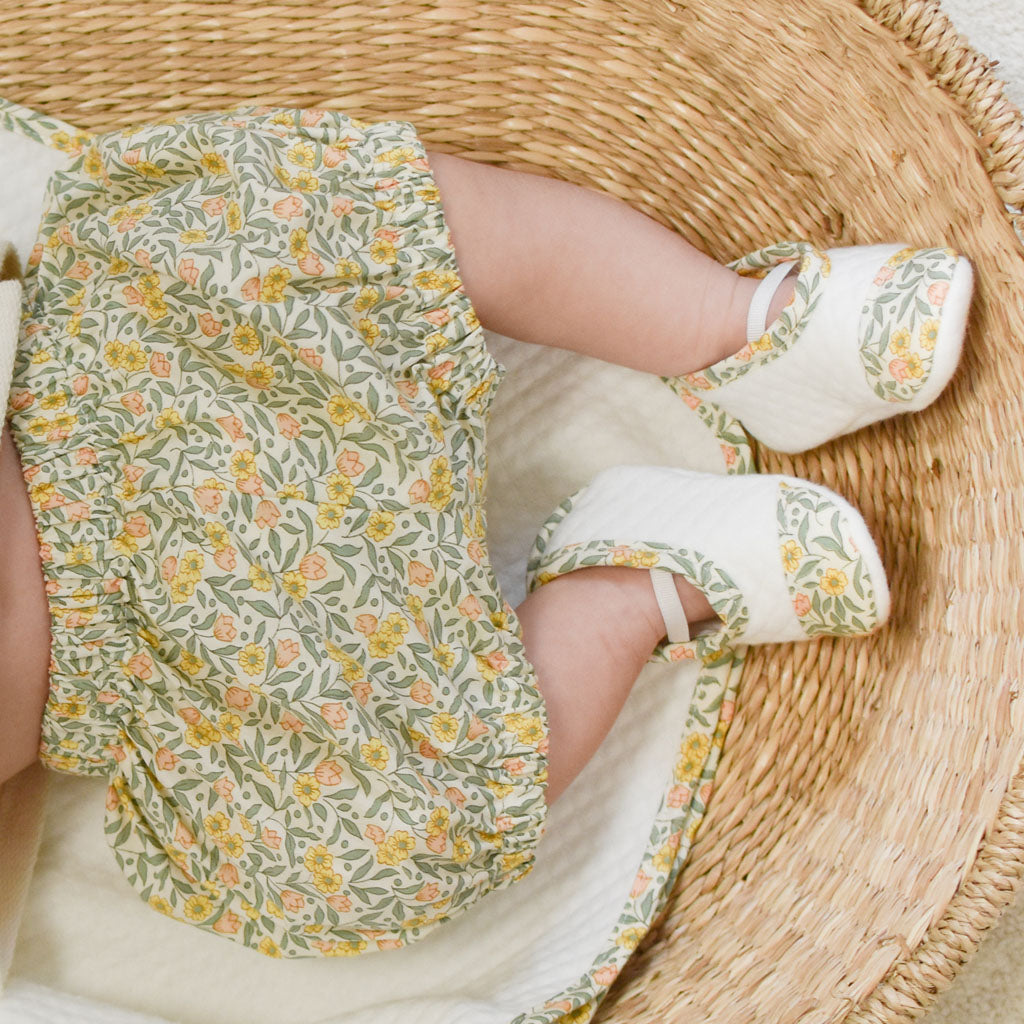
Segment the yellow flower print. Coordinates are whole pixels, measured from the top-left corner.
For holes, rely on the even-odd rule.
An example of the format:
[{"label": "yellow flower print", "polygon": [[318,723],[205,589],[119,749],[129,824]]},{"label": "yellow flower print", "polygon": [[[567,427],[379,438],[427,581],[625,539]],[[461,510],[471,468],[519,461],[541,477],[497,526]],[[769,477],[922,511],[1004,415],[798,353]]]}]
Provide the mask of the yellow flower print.
[{"label": "yellow flower print", "polygon": [[123,353],[125,349],[125,344],[116,338],[107,342],[104,347],[104,357],[109,365],[116,368],[120,366]]},{"label": "yellow flower print", "polygon": [[428,496],[428,503],[436,510],[441,511],[449,504],[453,495],[453,489],[451,485],[446,483],[436,485],[430,489]]},{"label": "yellow flower print", "polygon": [[887,260],[887,266],[892,267],[898,267],[907,261],[914,252],[912,248],[907,247],[899,251]]},{"label": "yellow flower print", "polygon": [[848,584],[848,579],[845,573],[837,569],[829,568],[823,574],[819,582],[819,586],[827,593],[833,596],[838,596],[844,592]]},{"label": "yellow flower print", "polygon": [[282,580],[282,584],[284,591],[294,598],[299,599],[306,598],[308,589],[307,582],[301,573],[297,571],[288,571],[283,574]]},{"label": "yellow flower print", "polygon": [[893,332],[890,339],[889,348],[896,356],[901,358],[907,355],[909,351],[910,337],[910,332],[904,327]]},{"label": "yellow flower print", "polygon": [[381,295],[380,289],[374,286],[368,285],[364,285],[360,290],[352,305],[358,313],[368,309],[380,301]]},{"label": "yellow flower print", "polygon": [[299,773],[293,787],[293,791],[295,795],[304,806],[308,807],[313,803],[319,800],[321,795],[321,790],[315,775],[308,773]]},{"label": "yellow flower print", "polygon": [[645,933],[645,929],[636,926],[624,929],[616,939],[616,944],[627,950],[632,950],[636,949]]},{"label": "yellow flower print", "polygon": [[919,336],[922,347],[927,351],[932,351],[936,343],[940,325],[939,321],[935,319],[929,319],[922,324]]},{"label": "yellow flower print", "polygon": [[355,492],[355,487],[350,478],[344,474],[339,472],[330,474],[327,479],[327,493],[330,501],[344,506],[348,505]]},{"label": "yellow flower print", "polygon": [[675,766],[675,777],[677,781],[684,784],[695,781],[700,776],[711,748],[711,739],[703,733],[696,733],[689,736],[682,744],[680,752],[680,757]]},{"label": "yellow flower print", "polygon": [[264,937],[260,942],[258,946],[258,951],[264,955],[273,958],[281,958],[281,951],[275,942],[268,937]]},{"label": "yellow flower print", "polygon": [[397,250],[394,244],[386,239],[377,238],[370,244],[370,256],[375,262],[385,264],[392,265],[397,262]]},{"label": "yellow flower print", "polygon": [[60,392],[54,392],[47,395],[40,399],[40,407],[45,410],[50,411],[58,409],[67,404],[67,395],[62,391]]},{"label": "yellow flower print", "polygon": [[188,244],[202,242],[208,239],[207,231],[200,229],[190,229],[180,233],[179,238],[180,242]]},{"label": "yellow flower print", "polygon": [[372,539],[376,541],[382,540],[392,533],[395,528],[393,512],[384,510],[371,513],[366,528],[366,534]]},{"label": "yellow flower print", "polygon": [[66,564],[70,566],[77,565],[86,564],[94,560],[94,550],[92,546],[87,544],[80,543],[72,546],[68,551],[66,555]]},{"label": "yellow flower print", "polygon": [[273,577],[267,570],[256,564],[252,564],[248,572],[248,578],[254,589],[263,592],[271,590],[273,582]]},{"label": "yellow flower print", "polygon": [[249,449],[243,449],[237,451],[232,455],[229,466],[232,475],[238,479],[244,481],[253,477],[256,473],[256,462],[254,453]]},{"label": "yellow flower print", "polygon": [[784,567],[787,572],[792,573],[798,569],[804,553],[799,544],[795,540],[790,540],[781,546],[781,554]]},{"label": "yellow flower print", "polygon": [[431,812],[426,826],[428,835],[435,836],[443,834],[447,832],[450,824],[450,815],[448,809],[444,807],[437,807]]},{"label": "yellow flower print", "polygon": [[335,276],[342,279],[351,278],[357,278],[362,274],[362,269],[358,263],[348,259],[343,258],[336,261],[335,269]]},{"label": "yellow flower print", "polygon": [[391,866],[395,866],[408,858],[415,847],[415,840],[407,831],[397,831],[384,842],[377,847],[377,862]]},{"label": "yellow flower print", "polygon": [[204,662],[194,654],[190,652],[184,652],[179,661],[179,667],[187,674],[193,676],[197,674],[204,666]]},{"label": "yellow flower print", "polygon": [[415,150],[409,146],[397,146],[389,150],[380,154],[379,159],[388,163],[393,168],[405,163],[412,161],[416,155]]},{"label": "yellow flower print", "polygon": [[289,149],[287,155],[289,160],[293,163],[301,167],[308,168],[313,168],[316,164],[315,151],[312,145],[304,142],[299,142]]},{"label": "yellow flower print", "polygon": [[333,856],[324,845],[319,845],[308,850],[305,855],[303,861],[304,865],[308,871],[314,874],[331,872],[333,868]]},{"label": "yellow flower print", "polygon": [[448,669],[454,665],[456,658],[449,644],[443,643],[434,647],[432,652],[435,659],[443,668]]},{"label": "yellow flower print", "polygon": [[264,649],[261,645],[254,643],[248,643],[238,655],[239,665],[242,671],[248,675],[254,676],[263,672],[266,664],[266,654]]},{"label": "yellow flower print", "polygon": [[457,737],[459,730],[459,722],[454,716],[447,712],[441,712],[434,715],[431,720],[431,729],[439,741],[444,742],[451,742]]},{"label": "yellow flower print", "polygon": [[313,192],[317,190],[319,186],[319,179],[307,170],[302,170],[291,180],[291,186],[297,190],[305,192]]},{"label": "yellow flower print", "polygon": [[251,355],[259,349],[261,344],[259,336],[255,328],[247,323],[236,327],[232,333],[231,340],[234,347],[244,354]]},{"label": "yellow flower print", "polygon": [[467,839],[461,837],[454,840],[452,856],[457,863],[466,863],[472,854],[472,847],[470,843]]},{"label": "yellow flower print", "polygon": [[392,640],[395,643],[401,643],[404,636],[409,631],[409,623],[401,614],[397,612],[390,613],[385,622],[379,627],[378,632]]},{"label": "yellow flower print", "polygon": [[343,883],[343,879],[341,875],[332,871],[318,872],[314,874],[314,887],[321,892],[329,895],[338,892]]},{"label": "yellow flower print", "polygon": [[83,165],[85,171],[87,175],[95,179],[103,178],[105,174],[105,167],[98,151],[95,147],[89,147],[86,153]]},{"label": "yellow flower print", "polygon": [[232,739],[237,741],[239,736],[242,722],[240,717],[232,712],[225,712],[220,715],[218,719],[218,725],[221,731]]},{"label": "yellow flower print", "polygon": [[330,530],[337,529],[343,521],[346,506],[338,502],[320,502],[317,506],[316,523],[323,529]]},{"label": "yellow flower print", "polygon": [[386,658],[394,652],[397,645],[390,637],[377,631],[372,634],[368,637],[368,652],[375,658]]},{"label": "yellow flower print", "polygon": [[328,402],[328,412],[332,422],[338,425],[343,425],[353,418],[354,403],[346,396],[337,394],[332,396]]},{"label": "yellow flower print", "polygon": [[485,785],[499,798],[504,798],[514,791],[515,785],[499,783],[493,780],[487,780]]},{"label": "yellow flower print", "polygon": [[209,836],[214,839],[220,839],[227,835],[230,827],[230,819],[222,812],[217,811],[215,814],[207,815],[204,819],[204,827]]},{"label": "yellow flower print", "polygon": [[675,859],[678,848],[678,846],[671,843],[665,843],[659,850],[652,859],[652,865],[656,871],[663,872],[670,870]]},{"label": "yellow flower print", "polygon": [[505,717],[508,726],[524,744],[537,745],[544,737],[543,723],[539,716],[531,716],[514,715]]},{"label": "yellow flower print", "polygon": [[220,551],[225,549],[230,543],[230,537],[226,528],[221,523],[208,522],[205,528],[206,533],[214,551]]},{"label": "yellow flower print", "polygon": [[149,898],[148,903],[152,908],[169,917],[174,917],[173,910],[169,902],[163,897],[154,895]]},{"label": "yellow flower print", "polygon": [[413,594],[409,594],[406,598],[406,604],[411,614],[415,617],[419,617],[423,609],[423,602],[421,598]]},{"label": "yellow flower print", "polygon": [[362,939],[350,939],[346,940],[338,940],[334,945],[327,955],[334,956],[352,956],[359,955],[367,946],[366,940]]},{"label": "yellow flower print", "polygon": [[761,352],[768,351],[773,348],[773,342],[770,333],[764,333],[757,339],[749,344],[752,350]]},{"label": "yellow flower print", "polygon": [[290,233],[289,240],[289,250],[291,255],[297,259],[309,253],[308,234],[305,228],[297,228]]},{"label": "yellow flower print", "polygon": [[221,154],[212,151],[204,153],[201,158],[201,162],[204,168],[215,174],[224,174],[228,172],[228,167],[227,163]]},{"label": "yellow flower print", "polygon": [[381,329],[374,321],[368,318],[361,318],[357,323],[357,327],[369,346],[373,344],[381,334]]},{"label": "yellow flower print", "polygon": [[183,908],[185,916],[192,921],[200,921],[204,920],[210,916],[213,910],[212,903],[206,895],[192,894],[186,901]]},{"label": "yellow flower print", "polygon": [[292,276],[291,271],[281,265],[275,265],[264,275],[260,292],[260,300],[266,302],[277,302],[283,299],[285,287]]},{"label": "yellow flower print", "polygon": [[374,737],[367,743],[361,744],[360,753],[363,759],[369,766],[378,770],[384,770],[388,764],[390,753],[388,749],[379,738]]},{"label": "yellow flower print", "polygon": [[227,224],[230,231],[234,233],[240,230],[241,226],[241,210],[236,201],[231,201],[228,206],[227,219]]},{"label": "yellow flower print", "polygon": [[52,501],[56,493],[56,489],[53,483],[44,483],[33,485],[30,490],[31,501],[36,504],[41,506],[47,504]]},{"label": "yellow flower print", "polygon": [[189,550],[182,557],[179,567],[179,574],[182,578],[196,581],[200,579],[202,575],[202,571],[205,561],[205,557],[202,552],[195,550]]},{"label": "yellow flower print", "polygon": [[277,496],[282,499],[300,499],[304,497],[303,491],[297,485],[289,484],[281,488],[277,492]]},{"label": "yellow flower print", "polygon": [[916,379],[921,378],[924,372],[922,360],[920,354],[914,353],[906,359],[906,368],[908,375]]},{"label": "yellow flower print", "polygon": [[171,426],[178,426],[182,425],[182,419],[179,413],[174,409],[167,409],[159,413],[154,422],[157,429],[164,429]]},{"label": "yellow flower print", "polygon": [[172,602],[176,604],[184,603],[191,597],[194,592],[195,586],[192,580],[178,576],[174,576],[170,582],[170,594]]},{"label": "yellow flower print", "polygon": [[444,428],[438,416],[430,411],[425,417],[429,429],[437,441],[442,441],[444,437]]},{"label": "yellow flower print", "polygon": [[221,741],[221,733],[210,721],[204,718],[197,724],[188,726],[186,733],[186,741],[190,746],[197,748]]}]

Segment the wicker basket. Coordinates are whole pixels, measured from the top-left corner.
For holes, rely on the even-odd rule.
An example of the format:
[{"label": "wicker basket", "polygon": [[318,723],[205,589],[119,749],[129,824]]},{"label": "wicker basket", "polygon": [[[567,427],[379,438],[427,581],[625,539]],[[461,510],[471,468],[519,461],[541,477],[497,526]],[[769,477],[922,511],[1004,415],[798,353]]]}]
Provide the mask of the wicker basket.
[{"label": "wicker basket", "polygon": [[1024,131],[986,61],[959,38],[935,3],[922,0],[782,0],[754,5],[736,0],[570,0],[526,5],[502,0],[417,0],[361,3],[155,2],[1,0],[0,95],[86,128],[103,131],[185,110],[215,110],[246,102],[336,107],[368,120],[399,117],[415,122],[428,146],[500,165],[552,175],[621,197],[723,261],[777,238],[807,238],[823,246],[893,240],[954,245],[974,259],[979,281],[964,364],[948,394],[923,414],[885,423],[794,459],[762,450],[761,469],[820,480],[858,504],[880,541],[894,591],[893,625],[871,640],[752,649],[709,814],[668,906],[602,1005],[596,1019],[626,1024],[688,1022],[903,1021],[917,1016],[949,982],[1012,896],[1024,865],[1024,701],[1018,699],[1022,665],[1024,449],[1020,394],[1024,393],[1024,251],[1014,230],[1024,227]]}]

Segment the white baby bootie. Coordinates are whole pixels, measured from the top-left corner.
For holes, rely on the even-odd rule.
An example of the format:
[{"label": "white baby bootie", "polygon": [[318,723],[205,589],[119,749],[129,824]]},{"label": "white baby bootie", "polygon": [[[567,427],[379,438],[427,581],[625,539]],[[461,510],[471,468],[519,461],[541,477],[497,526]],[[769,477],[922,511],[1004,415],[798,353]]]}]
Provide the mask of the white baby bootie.
[{"label": "white baby bootie", "polygon": [[863,518],[848,502],[823,486],[789,476],[753,474],[718,475],[660,466],[620,466],[600,471],[589,484],[566,498],[545,522],[536,539],[526,568],[528,592],[567,572],[591,565],[623,565],[652,568],[656,594],[665,619],[666,637],[651,656],[652,660],[673,660],[668,649],[690,638],[685,616],[670,574],[680,574],[705,595],[722,622],[695,637],[696,653],[703,658],[737,645],[798,641],[821,635],[852,636],[869,634],[889,615],[890,599],[883,564]]},{"label": "white baby bootie", "polygon": [[[897,243],[818,250],[807,242],[783,242],[754,252],[728,265],[741,274],[766,274],[751,303],[745,348],[707,369],[664,379],[676,390],[689,390],[734,416],[756,439],[781,452],[798,453],[884,418],[925,408],[940,395],[959,362],[973,285],[973,269],[967,259],[948,248],[913,249]],[[794,298],[773,323],[764,323],[771,299],[797,260]]]}]

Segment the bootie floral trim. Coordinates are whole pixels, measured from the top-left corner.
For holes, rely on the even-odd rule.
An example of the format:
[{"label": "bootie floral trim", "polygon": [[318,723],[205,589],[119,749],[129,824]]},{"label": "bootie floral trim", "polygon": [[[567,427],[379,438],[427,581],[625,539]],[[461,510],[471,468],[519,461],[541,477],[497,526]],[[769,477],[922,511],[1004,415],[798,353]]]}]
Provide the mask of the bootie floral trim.
[{"label": "bootie floral trim", "polygon": [[861,356],[868,383],[879,397],[890,402],[902,402],[911,400],[928,380],[932,368],[934,351],[942,319],[942,311],[959,257],[951,248],[934,248],[919,250],[905,248],[891,256],[879,270],[868,290],[862,310],[860,328]]},{"label": "bootie floral trim", "polygon": [[697,636],[687,644],[670,644],[663,640],[648,659],[655,661],[676,661],[691,655],[707,663],[715,661],[744,630],[749,620],[749,612],[740,590],[729,576],[697,552],[658,542],[641,544],[612,539],[567,544],[552,551],[546,550],[548,540],[560,521],[567,515],[581,489],[563,500],[540,530],[527,566],[527,593],[531,592],[561,575],[586,566],[615,565],[648,568],[660,567],[682,576],[703,593],[724,625],[714,632]]},{"label": "bootie floral trim", "polygon": [[743,276],[762,278],[775,266],[786,261],[800,261],[793,300],[784,308],[772,328],[755,341],[747,344],[736,353],[706,369],[673,377],[661,377],[675,391],[681,386],[696,393],[712,391],[741,377],[754,366],[773,360],[785,352],[800,335],[817,305],[832,268],[829,256],[808,242],[784,241],[763,248],[731,262],[726,266]]},{"label": "bootie floral trim", "polygon": [[779,496],[778,523],[782,566],[795,612],[808,637],[827,635],[853,636],[869,634],[879,621],[878,602],[867,561],[852,538],[845,519],[833,503],[813,489],[781,483]]}]

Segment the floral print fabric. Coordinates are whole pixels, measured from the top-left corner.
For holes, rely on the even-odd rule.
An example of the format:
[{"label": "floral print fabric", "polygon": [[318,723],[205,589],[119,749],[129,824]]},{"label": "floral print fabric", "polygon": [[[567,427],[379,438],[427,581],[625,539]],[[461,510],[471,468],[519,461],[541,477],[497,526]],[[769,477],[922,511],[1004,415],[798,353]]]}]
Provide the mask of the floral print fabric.
[{"label": "floral print fabric", "polygon": [[928,379],[932,368],[934,351],[942,319],[942,310],[958,260],[957,254],[950,247],[916,250],[907,247],[892,255],[880,269],[871,284],[861,313],[860,336],[860,351],[866,379],[877,395],[889,402],[911,401]]},{"label": "floral print fabric", "polygon": [[501,596],[486,551],[484,436],[489,404],[505,370],[493,359],[460,278],[434,178],[415,128],[405,121],[363,122],[335,111],[242,106],[226,113],[194,114],[102,135],[38,130],[73,159],[48,182],[45,211],[26,281],[26,304],[9,410],[37,522],[52,617],[51,693],[44,715],[41,759],[56,770],[108,778],[105,834],[129,882],[156,910],[272,956],[349,956],[405,945],[528,872],[545,822],[547,720],[514,612]]}]

